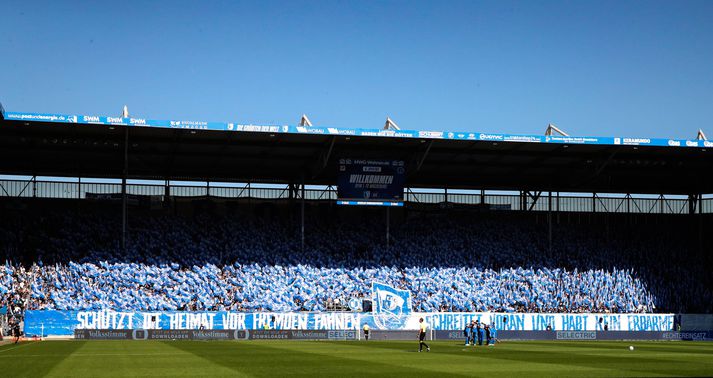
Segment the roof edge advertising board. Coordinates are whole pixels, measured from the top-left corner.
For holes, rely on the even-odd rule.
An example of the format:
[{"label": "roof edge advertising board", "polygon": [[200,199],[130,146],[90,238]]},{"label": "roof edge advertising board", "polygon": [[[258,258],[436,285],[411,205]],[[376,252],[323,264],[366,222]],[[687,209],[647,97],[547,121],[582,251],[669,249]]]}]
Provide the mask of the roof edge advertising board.
[{"label": "roof edge advertising board", "polygon": [[20,112],[6,112],[2,110],[3,119],[10,121],[44,122],[113,126],[146,127],[237,132],[300,134],[308,135],[312,134],[338,136],[353,136],[399,138],[438,139],[473,141],[533,143],[558,144],[614,145],[673,147],[713,147],[713,141],[657,138],[607,137],[579,136],[551,136],[461,131],[405,130],[391,130],[359,128],[312,127],[289,125],[260,125],[219,122],[175,120],[155,120],[138,117],[117,117],[90,115],[75,115]]}]

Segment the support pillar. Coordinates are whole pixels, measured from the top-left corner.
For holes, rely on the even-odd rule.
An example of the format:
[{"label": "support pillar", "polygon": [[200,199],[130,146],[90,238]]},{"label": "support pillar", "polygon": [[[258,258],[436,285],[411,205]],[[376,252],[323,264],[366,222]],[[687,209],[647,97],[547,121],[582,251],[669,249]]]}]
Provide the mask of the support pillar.
[{"label": "support pillar", "polygon": [[386,242],[387,250],[390,246],[390,206],[386,206]]},{"label": "support pillar", "polygon": [[168,201],[171,195],[170,190],[170,183],[168,179],[165,179],[164,182],[164,193],[165,201]]},{"label": "support pillar", "polygon": [[305,219],[305,191],[304,178],[302,179],[301,190],[301,244],[301,248],[302,252],[304,252],[305,244],[305,223],[304,225]]},{"label": "support pillar", "polygon": [[171,197],[170,182],[168,178],[167,177],[164,181],[164,187],[163,204],[163,208],[166,209],[170,207],[171,201]]},{"label": "support pillar", "polygon": [[596,193],[593,193],[592,198],[592,213],[596,213]]},{"label": "support pillar", "polygon": [[699,200],[699,195],[693,194],[688,196],[688,200],[689,210],[688,209],[689,214],[695,214]]},{"label": "support pillar", "polygon": [[128,149],[129,131],[128,127],[124,127],[125,131],[124,152],[124,167],[122,175],[122,182],[121,186],[122,194],[122,225],[121,246],[124,253],[126,252],[126,244],[127,222],[127,195],[126,184],[128,173]]},{"label": "support pillar", "polygon": [[556,210],[557,220],[557,224],[560,224],[560,192],[557,192],[556,195]]},{"label": "support pillar", "polygon": [[548,192],[548,231],[549,251],[551,257],[552,251],[552,234],[553,236],[552,227],[552,191]]}]

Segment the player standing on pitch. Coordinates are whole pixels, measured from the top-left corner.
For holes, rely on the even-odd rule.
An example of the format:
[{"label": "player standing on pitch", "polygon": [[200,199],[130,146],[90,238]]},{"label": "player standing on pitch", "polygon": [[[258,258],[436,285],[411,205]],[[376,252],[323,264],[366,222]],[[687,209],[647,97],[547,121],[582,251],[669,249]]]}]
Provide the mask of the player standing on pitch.
[{"label": "player standing on pitch", "polygon": [[[482,324],[478,321],[480,320],[476,320],[476,328],[473,330],[476,332],[477,340],[479,346],[482,346],[483,338],[483,333]],[[474,346],[475,344],[475,339],[474,341]]]},{"label": "player standing on pitch", "polygon": [[470,324],[466,323],[464,330],[465,344],[466,347],[467,345],[468,347],[471,336],[471,328]]},{"label": "player standing on pitch", "polygon": [[366,342],[369,338],[369,328],[368,324],[364,324],[363,329],[364,334]]},{"label": "player standing on pitch", "polygon": [[20,324],[19,320],[15,320],[14,324],[12,326],[12,334],[14,338],[14,344],[16,344],[19,342],[21,335]]},{"label": "player standing on pitch", "polygon": [[492,323],[490,327],[490,332],[491,338],[489,344],[489,346],[494,346],[495,343],[500,341],[497,338],[497,330],[495,326],[495,323]]},{"label": "player standing on pitch", "polygon": [[423,345],[424,347],[425,345],[427,352],[430,352],[430,347],[424,341],[426,336],[426,332],[427,326],[424,322],[424,318],[420,318],[419,321],[420,325],[419,326],[419,352],[422,352]]}]

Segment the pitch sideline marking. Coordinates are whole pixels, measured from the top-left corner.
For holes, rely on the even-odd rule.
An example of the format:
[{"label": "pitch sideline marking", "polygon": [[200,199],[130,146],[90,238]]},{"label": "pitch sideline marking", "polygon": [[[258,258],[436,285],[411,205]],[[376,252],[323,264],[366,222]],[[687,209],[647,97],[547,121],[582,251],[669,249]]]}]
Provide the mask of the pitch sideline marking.
[{"label": "pitch sideline marking", "polygon": [[34,342],[29,342],[31,343],[23,344],[19,345],[15,347],[2,350],[0,350],[0,353],[6,352],[11,350],[15,350],[20,348],[24,346],[34,345]]},{"label": "pitch sideline marking", "polygon": [[[68,355],[60,354],[26,354],[18,356],[11,356],[12,358],[33,357],[58,356],[73,357],[80,357],[103,356],[170,356],[179,355],[182,353],[155,353],[151,354],[141,353],[83,353],[81,354],[72,354]],[[1,356],[0,359],[5,358],[9,358],[11,357]],[[17,349],[16,347],[11,349]]]}]

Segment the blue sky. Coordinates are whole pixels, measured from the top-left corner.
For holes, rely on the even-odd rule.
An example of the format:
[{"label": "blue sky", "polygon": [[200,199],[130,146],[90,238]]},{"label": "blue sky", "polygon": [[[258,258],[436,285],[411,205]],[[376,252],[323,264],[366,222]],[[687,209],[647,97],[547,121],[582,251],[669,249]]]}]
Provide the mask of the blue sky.
[{"label": "blue sky", "polygon": [[585,1],[545,2],[414,1],[210,2],[147,1],[133,2],[51,2],[3,1],[0,29],[0,100],[7,110],[98,115],[115,115],[126,103],[133,115],[147,118],[293,124],[306,112],[316,125],[344,127],[380,127],[389,115],[404,129],[453,130],[541,134],[550,121],[573,135],[602,135],[693,138],[699,127],[713,135],[713,1]]}]

